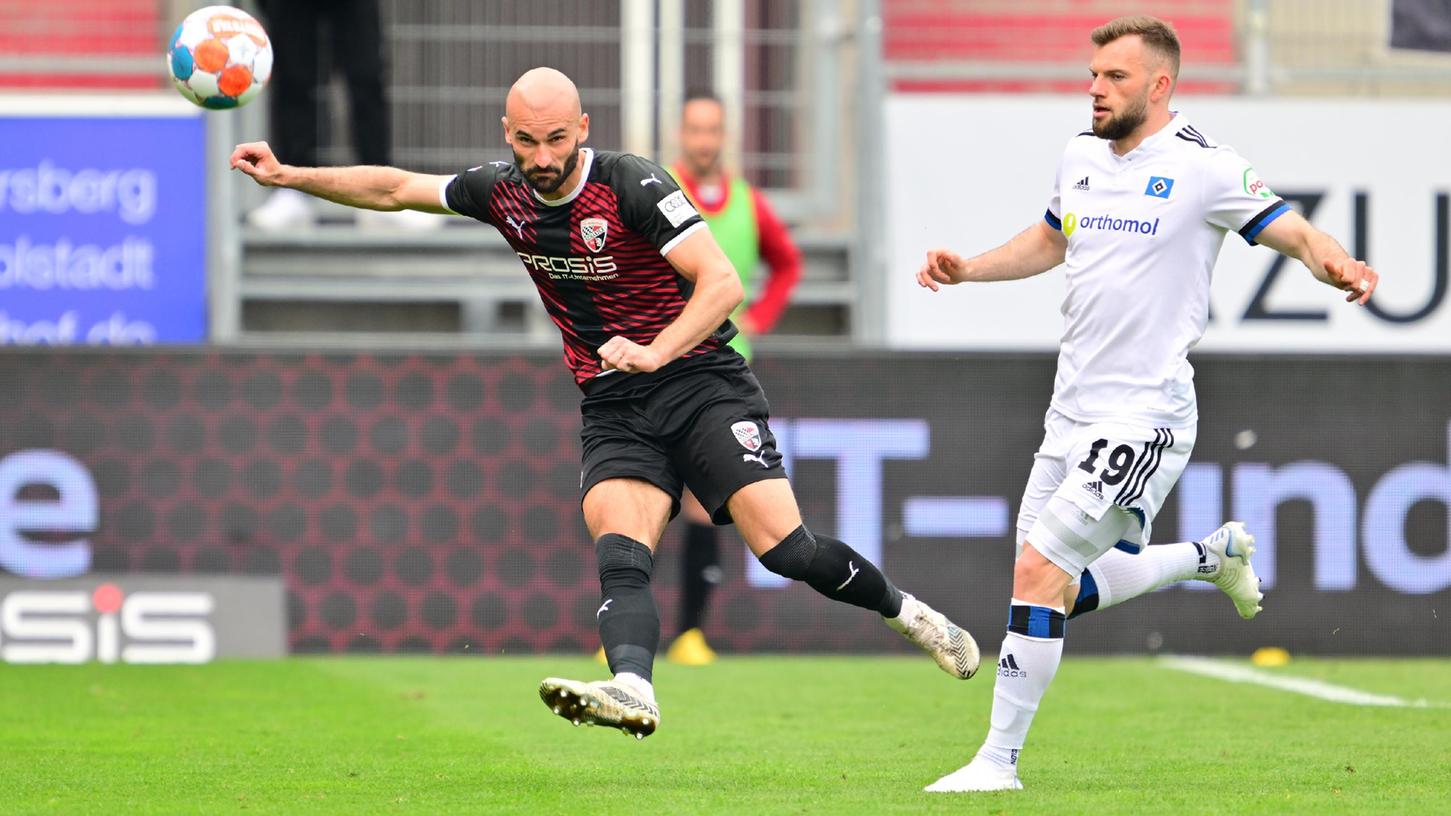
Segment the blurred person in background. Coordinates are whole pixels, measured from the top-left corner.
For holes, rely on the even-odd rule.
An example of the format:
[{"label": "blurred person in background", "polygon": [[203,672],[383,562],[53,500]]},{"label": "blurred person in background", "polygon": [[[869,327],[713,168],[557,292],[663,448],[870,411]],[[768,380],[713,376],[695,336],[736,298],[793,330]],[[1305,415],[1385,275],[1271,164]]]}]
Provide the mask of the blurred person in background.
[{"label": "blurred person in background", "polygon": [[[341,69],[347,91],[350,136],[359,164],[385,166],[392,165],[390,108],[387,96],[380,0],[256,0],[276,55],[269,90],[271,144],[282,161],[301,166],[319,166],[320,121],[329,115],[324,90],[333,66]],[[317,217],[309,197],[297,190],[277,189],[246,217],[250,226],[267,231],[312,226]],[[402,211],[394,213],[358,212],[359,224],[420,230],[441,226],[443,220],[428,214]]]},{"label": "blurred person in background", "polygon": [[1064,265],[1067,291],[1061,310],[1065,320],[1052,399],[1018,516],[1016,558],[1008,628],[1000,650],[988,736],[970,763],[925,788],[933,793],[1022,789],[1016,768],[1030,725],[1061,660],[1066,619],[1129,601],[1176,582],[1210,581],[1230,597],[1242,619],[1257,616],[1263,596],[1252,563],[1255,539],[1240,522],[1228,522],[1201,540],[1148,546],[1153,520],[1186,466],[1197,435],[1197,401],[1188,354],[1206,330],[1212,271],[1228,232],[1302,262],[1318,280],[1345,292],[1347,301],[1365,305],[1378,283],[1378,274],[1289,207],[1233,148],[1213,142],[1170,105],[1180,66],[1181,46],[1172,25],[1151,16],[1135,16],[1113,20],[1092,32],[1091,128],[1070,139],[1059,164],[1054,188],[1043,218],[999,248],[966,259],[948,250],[933,249],[917,275],[918,284],[935,292],[944,284],[1024,279]]},{"label": "blurred person in background", "polygon": [[[802,273],[802,255],[765,196],[742,177],[728,173],[722,162],[726,135],[725,109],[721,99],[709,92],[691,92],[683,104],[679,140],[681,157],[668,168],[709,226],[711,231],[740,277],[748,298],[732,317],[740,331],[729,344],[749,361],[752,356],[751,339],[769,333],[781,316]],[[687,665],[706,665],[717,659],[702,630],[712,590],[722,580],[717,529],[698,500],[688,490],[681,501],[685,524],[678,634],[667,651],[667,660]]]}]

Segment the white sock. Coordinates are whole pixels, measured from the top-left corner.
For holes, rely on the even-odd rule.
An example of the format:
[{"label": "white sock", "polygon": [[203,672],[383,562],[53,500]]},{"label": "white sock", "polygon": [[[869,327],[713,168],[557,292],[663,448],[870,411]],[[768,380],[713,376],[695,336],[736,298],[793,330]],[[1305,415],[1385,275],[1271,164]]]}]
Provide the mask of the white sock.
[{"label": "white sock", "polygon": [[1008,631],[1001,646],[991,717],[990,731],[978,755],[1004,767],[1015,767],[1036,710],[1060,663],[1063,646],[1063,608],[1035,606],[1014,599]]},{"label": "white sock", "polygon": [[910,619],[916,612],[916,608],[919,603],[911,594],[903,592],[902,595],[903,599],[901,607],[897,616],[890,618],[884,618],[887,625],[895,631],[905,633]]},{"label": "white sock", "polygon": [[1171,584],[1198,578],[1208,578],[1217,572],[1219,561],[1216,555],[1197,542],[1180,543],[1148,546],[1135,556],[1113,548],[1089,565],[1088,570],[1097,584],[1098,592],[1097,610],[1107,608]]},{"label": "white sock", "polygon": [[624,683],[653,703],[655,699],[652,682],[639,675],[631,672],[622,672],[614,675],[614,680]]}]

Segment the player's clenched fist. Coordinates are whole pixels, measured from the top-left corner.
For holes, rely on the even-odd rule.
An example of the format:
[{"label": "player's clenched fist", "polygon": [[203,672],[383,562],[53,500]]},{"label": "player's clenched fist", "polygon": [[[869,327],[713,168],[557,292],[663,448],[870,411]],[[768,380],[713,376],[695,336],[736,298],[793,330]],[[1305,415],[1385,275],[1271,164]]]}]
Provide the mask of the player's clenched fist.
[{"label": "player's clenched fist", "polygon": [[621,336],[615,336],[599,347],[598,353],[606,369],[614,369],[629,373],[651,372],[659,368],[664,363],[655,349],[635,343]]},{"label": "player's clenched fist", "polygon": [[236,147],[230,158],[230,166],[243,172],[264,186],[274,186],[280,184],[281,165],[268,144],[264,141],[240,144]]},{"label": "player's clenched fist", "polygon": [[1347,292],[1346,301],[1365,305],[1378,284],[1379,275],[1366,263],[1351,257],[1345,257],[1334,260],[1326,260],[1323,264],[1331,284]]},{"label": "player's clenched fist", "polygon": [[925,262],[917,274],[918,285],[937,292],[941,285],[951,285],[960,282],[960,273],[964,263],[962,257],[948,250],[936,249],[929,251]]}]

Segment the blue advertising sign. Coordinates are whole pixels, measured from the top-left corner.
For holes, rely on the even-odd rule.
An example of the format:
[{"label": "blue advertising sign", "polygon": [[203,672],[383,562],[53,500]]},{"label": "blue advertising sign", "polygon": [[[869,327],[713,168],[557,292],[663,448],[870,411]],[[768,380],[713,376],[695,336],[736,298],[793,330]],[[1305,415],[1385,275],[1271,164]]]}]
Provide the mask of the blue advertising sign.
[{"label": "blue advertising sign", "polygon": [[202,342],[207,336],[206,285],[205,131],[201,116],[50,117],[0,116],[0,344],[95,345],[136,345]]}]

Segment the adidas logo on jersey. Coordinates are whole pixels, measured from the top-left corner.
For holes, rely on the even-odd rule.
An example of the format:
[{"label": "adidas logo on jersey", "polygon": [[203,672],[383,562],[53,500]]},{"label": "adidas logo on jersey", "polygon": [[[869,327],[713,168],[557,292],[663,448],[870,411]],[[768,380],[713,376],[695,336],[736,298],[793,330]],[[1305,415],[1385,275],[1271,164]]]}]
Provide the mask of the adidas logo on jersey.
[{"label": "adidas logo on jersey", "polygon": [[1103,489],[1103,484],[1102,480],[1096,480],[1082,484],[1083,490],[1090,495],[1099,500],[1104,500]]},{"label": "adidas logo on jersey", "polygon": [[1073,185],[1073,189],[1083,191],[1090,191],[1089,178],[1090,177],[1086,176],[1082,179]]},{"label": "adidas logo on jersey", "polygon": [[999,661],[998,674],[1001,677],[1007,677],[1014,678],[1018,677],[1027,678],[1027,672],[1020,669],[1013,654],[1009,653]]}]

